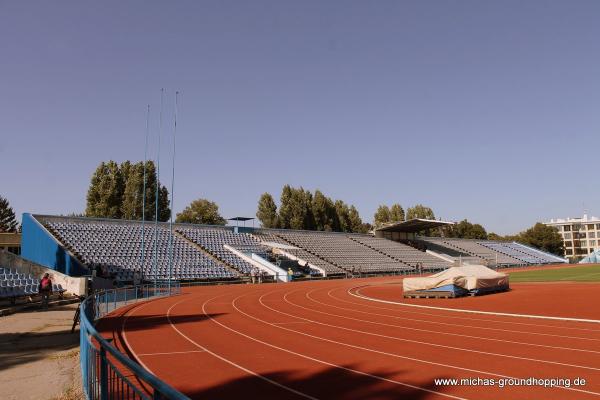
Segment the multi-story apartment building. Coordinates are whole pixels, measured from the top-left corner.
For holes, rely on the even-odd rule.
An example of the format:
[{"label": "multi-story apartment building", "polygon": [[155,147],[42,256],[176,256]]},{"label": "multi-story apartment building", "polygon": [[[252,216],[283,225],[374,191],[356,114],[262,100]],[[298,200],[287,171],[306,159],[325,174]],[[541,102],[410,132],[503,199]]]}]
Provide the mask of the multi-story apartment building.
[{"label": "multi-story apartment building", "polygon": [[545,222],[545,225],[556,227],[563,239],[565,250],[565,257],[572,261],[576,261],[588,255],[600,247],[600,218],[584,214],[583,217],[577,218],[555,219],[551,219],[550,222]]}]

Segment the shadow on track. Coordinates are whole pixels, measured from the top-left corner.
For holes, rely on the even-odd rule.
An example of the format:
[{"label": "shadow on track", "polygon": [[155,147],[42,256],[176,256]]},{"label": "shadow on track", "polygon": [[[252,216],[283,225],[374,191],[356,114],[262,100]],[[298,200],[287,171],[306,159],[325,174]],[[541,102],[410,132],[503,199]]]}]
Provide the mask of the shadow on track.
[{"label": "shadow on track", "polygon": [[[320,399],[378,399],[383,400],[441,398],[435,394],[419,389],[399,385],[337,368],[329,367],[312,374],[297,370],[285,370],[267,374],[263,374],[263,376],[307,395]],[[225,399],[258,398],[265,400],[301,399],[301,396],[276,387],[257,377],[249,376],[243,378],[232,380],[216,386],[193,392],[184,393],[193,399]],[[425,382],[411,382],[412,385],[425,389],[443,393],[443,387],[435,386],[432,380]],[[370,371],[374,375],[393,380],[403,380],[398,375],[398,371]],[[345,368],[358,369],[356,365],[344,365]]]},{"label": "shadow on track", "polygon": [[[161,314],[157,315],[129,315],[127,318],[126,327],[127,331],[148,330],[163,325],[169,325],[170,323],[165,314]],[[174,315],[170,316],[170,320],[173,324],[185,326],[186,323],[194,323],[216,318],[224,314],[222,313],[215,313],[206,315],[202,314],[178,315]],[[122,315],[111,315],[104,317],[101,321],[102,327],[121,327],[122,324],[125,317]]]}]

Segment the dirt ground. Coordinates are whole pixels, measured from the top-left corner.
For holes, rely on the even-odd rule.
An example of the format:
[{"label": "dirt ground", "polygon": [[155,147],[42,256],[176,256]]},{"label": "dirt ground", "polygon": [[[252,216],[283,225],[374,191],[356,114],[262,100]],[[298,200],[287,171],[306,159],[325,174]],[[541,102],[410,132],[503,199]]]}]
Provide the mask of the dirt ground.
[{"label": "dirt ground", "polygon": [[31,310],[0,317],[0,392],[4,400],[68,400],[83,399],[79,366],[79,331],[70,332],[77,304],[52,307],[46,311]]}]

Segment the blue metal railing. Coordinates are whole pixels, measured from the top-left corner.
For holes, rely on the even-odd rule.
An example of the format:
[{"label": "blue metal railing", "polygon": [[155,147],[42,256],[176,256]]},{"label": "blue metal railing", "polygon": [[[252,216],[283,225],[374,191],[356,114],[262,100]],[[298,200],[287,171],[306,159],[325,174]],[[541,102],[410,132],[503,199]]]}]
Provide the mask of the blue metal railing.
[{"label": "blue metal railing", "polygon": [[170,287],[168,282],[160,282],[156,285],[148,285],[115,289],[99,292],[88,297],[80,304],[80,358],[82,377],[82,383],[85,395],[88,400],[131,399],[164,399],[183,400],[188,398],[155,376],[122,353],[112,344],[98,333],[94,325],[98,319],[123,306],[153,298],[173,295],[181,293],[179,282],[171,282]]}]

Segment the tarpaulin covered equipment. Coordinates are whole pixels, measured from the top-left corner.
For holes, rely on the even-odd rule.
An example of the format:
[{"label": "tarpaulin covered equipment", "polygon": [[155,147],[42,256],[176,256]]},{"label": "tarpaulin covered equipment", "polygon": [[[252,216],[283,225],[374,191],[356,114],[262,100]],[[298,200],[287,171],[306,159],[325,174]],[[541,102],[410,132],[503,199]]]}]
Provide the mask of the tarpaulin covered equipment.
[{"label": "tarpaulin covered equipment", "polygon": [[447,296],[454,297],[466,294],[481,294],[487,292],[493,292],[507,290],[509,287],[509,278],[507,274],[500,273],[493,270],[482,265],[471,265],[467,264],[459,267],[453,267],[433,275],[426,277],[405,278],[403,281],[403,290],[405,296],[409,295],[430,293],[434,296],[443,291]]}]

